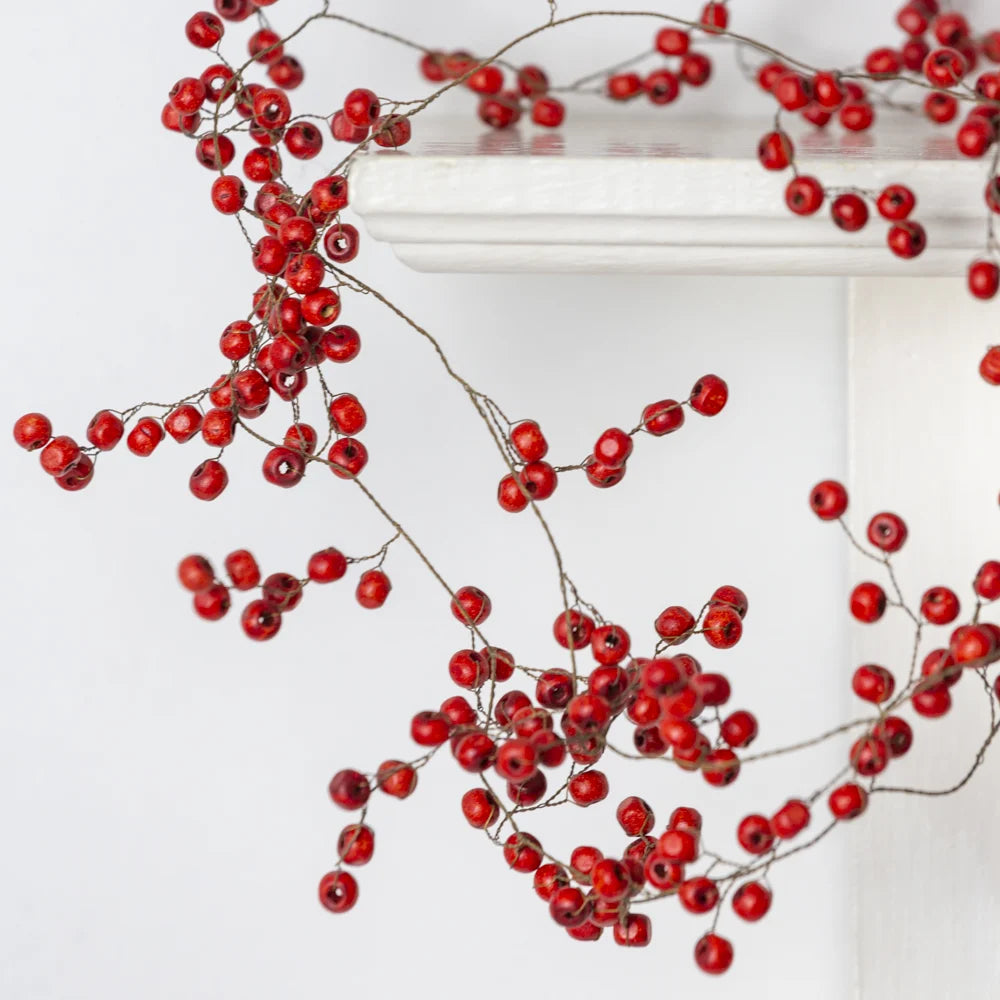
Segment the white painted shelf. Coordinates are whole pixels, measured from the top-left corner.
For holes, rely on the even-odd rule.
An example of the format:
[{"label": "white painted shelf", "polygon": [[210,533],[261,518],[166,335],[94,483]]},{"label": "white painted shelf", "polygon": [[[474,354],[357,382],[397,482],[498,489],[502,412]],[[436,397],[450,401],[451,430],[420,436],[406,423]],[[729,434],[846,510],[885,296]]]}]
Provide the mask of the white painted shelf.
[{"label": "white painted shelf", "polygon": [[524,123],[512,130],[495,133],[468,116],[419,119],[406,150],[372,152],[359,159],[352,176],[352,203],[374,238],[389,243],[403,263],[422,271],[487,272],[549,271],[756,274],[891,275],[959,275],[984,244],[987,210],[983,197],[989,162],[964,158],[955,150],[951,129],[920,121],[884,119],[872,135],[846,133],[835,124],[822,131],[797,121],[787,127],[796,145],[800,172],[817,175],[825,184],[878,190],[889,182],[907,183],[918,195],[914,216],[928,228],[929,248],[915,261],[899,261],[885,247],[887,223],[875,216],[859,234],[844,233],[831,222],[826,206],[812,218],[795,217],[784,205],[783,192],[792,172],[768,173],[756,161],[757,142],[770,127],[769,119],[684,119],[665,114],[636,118],[624,113],[596,118],[573,116],[561,130],[545,131]]}]

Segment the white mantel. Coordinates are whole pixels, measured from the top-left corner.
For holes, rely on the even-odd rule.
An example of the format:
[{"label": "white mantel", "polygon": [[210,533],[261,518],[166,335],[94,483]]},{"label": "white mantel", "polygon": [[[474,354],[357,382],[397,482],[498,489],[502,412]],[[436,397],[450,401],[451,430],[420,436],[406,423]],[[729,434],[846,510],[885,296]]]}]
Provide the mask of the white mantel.
[{"label": "white mantel", "polygon": [[928,231],[929,247],[920,258],[907,262],[894,257],[884,244],[888,224],[876,215],[860,233],[844,233],[831,222],[827,206],[811,218],[796,217],[784,206],[783,192],[792,172],[769,173],[756,160],[757,140],[772,127],[767,118],[699,120],[670,117],[630,119],[625,109],[619,117],[571,116],[563,130],[544,131],[528,124],[502,132],[486,132],[470,117],[416,119],[413,141],[402,151],[379,151],[363,157],[353,168],[352,203],[374,238],[389,243],[401,261],[421,271],[489,272],[550,271],[752,274],[899,275],[959,275],[984,244],[986,210],[983,195],[989,162],[961,157],[952,140],[954,128],[887,119],[871,134],[846,133],[834,123],[822,131],[797,120],[786,126],[796,145],[799,170],[831,185],[879,190],[892,181],[911,185],[919,200],[913,215]]}]

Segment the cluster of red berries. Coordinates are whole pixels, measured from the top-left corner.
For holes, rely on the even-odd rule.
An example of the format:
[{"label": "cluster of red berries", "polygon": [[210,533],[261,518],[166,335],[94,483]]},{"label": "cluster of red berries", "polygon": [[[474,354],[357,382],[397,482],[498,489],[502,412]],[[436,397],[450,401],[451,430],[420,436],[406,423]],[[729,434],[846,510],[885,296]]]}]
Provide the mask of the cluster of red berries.
[{"label": "cluster of red berries", "polygon": [[526,104],[530,104],[531,119],[534,124],[548,128],[558,127],[564,120],[566,111],[564,103],[549,93],[549,79],[544,70],[536,65],[527,65],[516,70],[514,85],[508,86],[503,70],[495,64],[479,65],[481,60],[462,50],[449,53],[434,51],[426,53],[420,61],[420,71],[426,80],[436,83],[464,78],[464,86],[480,96],[477,111],[480,120],[493,128],[502,129],[515,125],[520,121]]},{"label": "cluster of red berries", "polygon": [[[965,156],[982,157],[1000,137],[1000,72],[983,72],[970,87],[967,78],[974,72],[980,57],[1000,64],[1000,30],[976,38],[962,14],[940,11],[936,0],[917,0],[905,4],[897,14],[897,23],[909,36],[901,48],[880,47],[867,54],[864,70],[875,80],[905,79],[904,70],[921,73],[935,89],[924,99],[924,112],[933,123],[947,124],[957,117],[960,102],[948,89],[965,87],[977,100],[956,133],[956,147]],[[843,128],[862,132],[873,125],[876,113],[864,86],[833,71],[806,75],[772,59],[760,68],[756,77],[762,89],[772,94],[784,111],[798,111],[809,122],[823,128],[835,112]],[[869,218],[868,200],[889,223],[887,244],[895,255],[907,259],[920,255],[928,243],[925,228],[909,217],[916,203],[915,194],[902,184],[893,184],[877,196],[861,191],[840,192],[831,202],[831,216],[839,228],[852,233],[864,228]],[[796,175],[786,188],[786,205],[797,215],[812,215],[823,205],[827,191],[815,176]],[[793,165],[794,149],[791,139],[779,128],[762,137],[757,154],[764,168],[779,171]],[[1000,288],[1000,267],[993,259],[985,258],[971,262],[966,279],[972,295],[982,299],[992,298]],[[990,177],[984,196],[990,211],[1000,213],[1000,178]]]},{"label": "cluster of red berries", "polygon": [[[358,882],[343,866],[364,866],[374,854],[374,831],[365,821],[372,790],[405,799],[416,789],[418,771],[443,747],[480,783],[461,796],[462,815],[499,846],[510,869],[533,874],[533,886],[555,922],[577,940],[597,940],[609,926],[618,945],[641,948],[651,941],[652,921],[636,907],[673,894],[690,913],[718,915],[727,897],[738,917],[755,922],[768,913],[773,895],[765,877],[786,843],[802,833],[823,790],[740,820],[735,836],[750,862],[714,861],[700,874],[702,817],[694,807],[677,808],[659,837],[650,804],[633,795],[618,804],[617,820],[630,841],[613,856],[581,844],[561,863],[516,823],[521,811],[564,803],[588,808],[610,796],[609,777],[599,769],[615,720],[627,719],[638,756],[665,758],[719,788],[736,781],[760,726],[746,709],[720,711],[732,698],[729,678],[672,649],[700,634],[712,651],[732,648],[742,636],[749,600],[739,587],[718,587],[697,614],[678,604],[664,608],[653,624],[658,641],[650,656],[633,655],[630,633],[578,598],[556,616],[553,640],[570,653],[571,669],[531,669],[480,633],[493,608],[487,593],[468,585],[451,594],[450,614],[470,632],[470,644],[450,657],[447,675],[464,692],[412,717],[409,734],[423,755],[409,761],[387,760],[372,774],[342,769],[329,784],[332,801],[362,815],[338,836],[336,867],[320,880],[319,899],[331,912],[349,911],[358,899]],[[323,150],[324,134],[307,115],[293,116],[289,95],[305,78],[301,65],[284,51],[284,39],[264,23],[248,40],[248,65],[237,71],[223,61],[175,82],[161,117],[166,128],[195,139],[197,161],[217,174],[210,193],[214,208],[264,231],[252,244],[249,263],[265,282],[253,293],[249,316],[225,327],[218,348],[232,368],[208,387],[170,406],[98,411],[86,431],[87,446],[53,432],[46,416],[30,412],[15,422],[14,435],[64,490],[79,490],[92,480],[96,457],[124,440],[132,453],[148,457],[168,435],[181,444],[197,437],[221,455],[240,428],[264,413],[274,396],[292,404],[294,420],[280,443],[271,442],[261,470],[267,482],[286,488],[300,483],[310,462],[325,463],[339,478],[356,478],[367,464],[368,453],[358,436],[368,423],[366,409],[354,394],[332,393],[319,375],[329,433],[323,445],[315,427],[299,419],[298,398],[320,364],[351,362],[361,348],[357,330],[338,323],[341,287],[353,284],[341,267],[358,255],[359,231],[340,217],[348,202],[347,173],[325,172],[300,196],[283,181],[281,150],[298,160],[311,160]],[[1000,599],[1000,561],[989,560],[974,577],[975,610],[899,689],[892,671],[875,664],[860,665],[852,677],[853,692],[878,710],[847,754],[853,777],[826,794],[834,821],[852,820],[865,810],[877,775],[913,744],[913,727],[895,711],[907,703],[920,717],[939,718],[951,707],[950,689],[969,667],[978,671],[1000,659],[1000,626],[979,621],[982,605]],[[381,607],[392,587],[381,565],[390,542],[375,555],[354,559],[331,547],[311,555],[304,578],[280,571],[265,578],[249,550],[234,551],[225,558],[225,583],[202,555],[183,558],[177,572],[200,617],[217,621],[229,612],[233,591],[257,591],[241,613],[243,631],[257,641],[273,637],[308,585],[343,579],[350,564],[378,560],[358,580],[354,596],[365,609]],[[662,437],[683,425],[685,405],[706,417],[720,413],[729,398],[725,381],[705,374],[685,401],[666,399],[647,405],[636,428],[604,430],[584,462],[560,468],[547,463],[548,443],[535,420],[508,426],[507,441],[513,471],[501,480],[497,497],[504,510],[518,511],[553,494],[561,471],[580,469],[600,489],[622,481],[639,431]],[[878,81],[921,70],[933,88],[924,107],[934,121],[949,122],[957,115],[958,99],[944,90],[964,84],[980,55],[1000,63],[1000,31],[976,39],[961,15],[940,12],[936,0],[914,0],[896,18],[909,38],[900,51],[878,48],[866,58],[866,72]],[[541,68],[524,65],[509,87],[501,67],[460,52],[426,52],[420,70],[432,82],[460,81],[480,97],[479,118],[497,129],[516,124],[527,101],[536,125],[557,126],[566,114]],[[889,224],[888,245],[900,257],[916,257],[927,243],[923,228],[910,217],[917,199],[905,185],[891,184],[880,193],[828,190],[815,178],[796,175],[786,189],[786,203],[795,214],[813,215],[831,194],[831,217],[846,232],[867,224],[870,202]],[[822,127],[836,114],[843,127],[860,132],[875,120],[866,88],[833,72],[802,73],[772,61],[761,68],[757,79],[781,106]],[[684,85],[701,86],[712,73],[709,58],[691,51],[691,33],[666,27],[655,36],[656,52],[680,60],[677,70],[616,74],[607,80],[607,95],[621,100],[645,92],[654,103],[671,103]],[[410,139],[410,116],[386,111],[375,91],[356,87],[327,122],[335,140],[396,148]],[[975,106],[957,135],[965,155],[983,156],[1000,128],[1000,74],[986,73],[974,83]],[[239,22],[276,0],[214,0],[217,14],[198,12],[187,22],[186,36],[197,49],[214,49],[224,35],[224,21]],[[916,627],[955,625],[962,610],[952,589],[934,585],[921,598]],[[901,517],[884,511],[870,519],[866,538],[886,564],[908,539]],[[713,925],[693,949],[698,966],[713,975],[730,968],[734,947]],[[848,605],[857,621],[875,623],[893,602],[879,584],[867,580],[854,587]],[[814,487],[809,502],[819,519],[842,522],[849,501],[843,485],[829,480]],[[189,482],[194,497],[212,501],[227,487],[227,472],[217,456],[198,465]],[[771,171],[793,166],[794,149],[779,126],[760,142],[759,159]],[[983,259],[970,268],[970,288],[982,299],[1000,288],[1000,267]],[[703,9],[699,27],[709,33],[727,30],[727,7],[713,0]],[[257,187],[252,200],[243,178],[226,172],[237,156],[232,136],[243,131],[252,142],[242,161],[242,177]],[[989,348],[979,367],[985,381],[1000,385],[1000,347]],[[533,682],[533,690],[496,690],[520,671]],[[990,210],[1000,213],[1000,181],[993,177],[985,193]],[[251,65],[266,67],[267,84],[243,80]],[[565,779],[551,792],[547,772],[566,766]],[[577,654],[588,649],[594,665],[579,671]]]},{"label": "cluster of red berries", "polygon": [[[607,96],[616,101],[627,101],[644,94],[651,103],[657,105],[671,104],[679,98],[683,85],[698,88],[709,82],[713,64],[707,55],[691,50],[691,33],[678,28],[667,27],[660,30],[654,38],[655,51],[674,60],[673,64],[653,70],[644,77],[634,72],[617,73],[608,77],[606,84]],[[716,31],[725,28],[728,23],[726,8],[720,4],[710,2],[702,13],[702,23],[706,31]]]},{"label": "cluster of red berries", "polygon": [[[728,399],[728,387],[724,380],[712,373],[699,378],[687,400],[662,399],[644,407],[639,425],[628,431],[615,427],[605,430],[596,441],[592,454],[579,466],[564,467],[568,469],[582,468],[589,482],[597,488],[609,488],[619,483],[625,477],[627,462],[633,450],[633,438],[640,430],[655,436],[663,436],[680,428],[684,422],[684,404],[703,416],[713,416],[722,411]],[[558,484],[558,469],[545,460],[549,445],[538,423],[533,420],[523,420],[511,426],[508,439],[514,460],[515,472],[506,475],[500,480],[497,491],[498,503],[504,510],[515,513],[525,510],[532,501],[543,501],[553,494]]]},{"label": "cluster of red berries", "polygon": [[[313,554],[308,561],[306,578],[299,578],[286,572],[273,573],[263,580],[260,568],[253,554],[244,549],[234,551],[225,557],[224,565],[230,584],[222,583],[208,559],[201,555],[188,555],[178,565],[178,578],[183,587],[193,593],[193,606],[196,613],[207,621],[221,620],[231,608],[231,589],[245,592],[260,589],[260,595],[245,606],[241,616],[241,626],[249,638],[261,641],[273,638],[281,627],[283,614],[292,610],[301,602],[305,585],[311,582],[320,584],[337,581],[344,577],[350,564],[361,560],[346,557],[337,548],[329,547]],[[355,591],[356,601],[364,608],[372,609],[382,607],[391,591],[391,582],[380,566],[361,573]]]}]

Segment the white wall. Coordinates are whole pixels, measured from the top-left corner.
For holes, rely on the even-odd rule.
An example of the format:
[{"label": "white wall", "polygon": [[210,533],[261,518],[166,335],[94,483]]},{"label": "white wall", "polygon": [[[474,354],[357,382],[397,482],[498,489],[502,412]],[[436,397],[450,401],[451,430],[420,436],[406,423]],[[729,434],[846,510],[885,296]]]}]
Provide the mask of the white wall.
[{"label": "white wall", "polygon": [[[250,546],[268,570],[300,570],[311,550],[334,543],[357,555],[378,548],[388,532],[348,485],[313,473],[298,490],[280,494],[258,477],[261,450],[247,439],[233,452],[231,490],[212,506],[191,500],[185,481],[204,449],[167,443],[148,461],[120,452],[102,459],[96,484],[73,497],[55,490],[30,457],[8,450],[1,493],[7,645],[0,675],[0,775],[5,817],[0,869],[0,992],[11,998],[313,996],[344,988],[355,998],[410,992],[495,997],[530,976],[532,996],[569,985],[585,997],[641,982],[726,996],[741,976],[756,997],[843,997],[849,980],[841,840],[775,872],[776,908],[760,927],[732,926],[738,962],[727,983],[707,983],[688,956],[705,923],[666,906],[654,921],[654,947],[639,955],[565,942],[529,888],[459,816],[456,800],[469,783],[446,760],[422,773],[419,793],[406,803],[376,803],[377,857],[360,875],[362,898],[353,915],[334,919],[314,902],[315,882],[331,863],[342,816],[325,796],[332,771],[408,753],[408,716],[450,694],[445,662],[464,637],[413,556],[397,547],[387,566],[397,588],[382,613],[361,612],[345,585],[309,595],[274,643],[257,648],[240,635],[235,613],[217,626],[196,621],[172,575],[180,555]],[[847,557],[838,537],[808,515],[805,493],[818,477],[846,472],[843,285],[840,281],[422,276],[406,272],[382,247],[365,248],[364,273],[440,335],[458,367],[514,414],[539,417],[565,460],[579,458],[604,426],[632,418],[646,401],[683,392],[706,370],[731,378],[731,408],[664,441],[643,440],[623,486],[607,494],[567,481],[547,507],[576,579],[590,599],[639,633],[665,603],[696,603],[722,582],[744,586],[752,600],[745,639],[735,651],[702,658],[733,675],[736,702],[758,710],[767,746],[810,734],[844,717],[847,705],[827,679],[848,656],[841,616]],[[189,144],[159,129],[158,111],[173,79],[202,65],[181,35],[188,4],[106,2],[97,15],[71,4],[13,11],[8,79],[21,80],[37,110],[12,124],[6,176],[4,420],[43,408],[63,431],[81,434],[95,408],[177,397],[218,375],[217,332],[243,313],[255,278],[233,226],[208,208],[208,174],[194,164]],[[490,635],[533,665],[557,662],[547,626],[557,609],[553,570],[534,524],[491,505],[500,468],[461,394],[445,384],[430,352],[399,324],[363,301],[344,310],[366,340],[360,361],[337,373],[335,387],[357,392],[369,407],[370,484],[428,547],[451,581],[479,583],[495,597]],[[725,794],[664,767],[611,767],[614,797],[645,793],[664,819],[674,805],[707,801],[707,842],[732,851],[734,819],[819,785],[841,758],[819,750],[812,757],[750,770]],[[409,56],[360,44],[344,28],[299,46],[320,108],[357,83],[404,96],[416,89]],[[368,2],[338,8],[445,45],[485,46],[511,31],[504,8]],[[854,0],[795,24],[787,4],[755,3],[746,30],[833,60],[835,39],[864,37],[872,6]],[[617,24],[582,31],[558,51],[569,75],[645,45],[646,30]],[[538,828],[567,854],[574,837],[616,847],[611,813],[562,809]],[[271,12],[280,26],[305,4],[284,1]]]}]

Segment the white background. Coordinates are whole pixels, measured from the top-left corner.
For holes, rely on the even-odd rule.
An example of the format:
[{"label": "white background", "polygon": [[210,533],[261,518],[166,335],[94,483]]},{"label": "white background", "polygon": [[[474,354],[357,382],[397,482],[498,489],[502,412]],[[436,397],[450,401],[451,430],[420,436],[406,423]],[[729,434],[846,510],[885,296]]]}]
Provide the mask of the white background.
[{"label": "white background", "polygon": [[[332,864],[341,815],[324,791],[334,770],[409,754],[408,717],[450,695],[446,660],[464,641],[441,592],[400,545],[386,564],[396,589],[381,613],[360,610],[347,582],[310,592],[273,643],[255,646],[241,636],[235,610],[219,625],[196,620],[172,574],[180,555],[251,547],[266,570],[301,571],[310,552],[333,543],[356,555],[376,550],[389,532],[350,486],[316,471],[296,491],[279,492],[259,478],[260,447],[247,438],[232,449],[230,490],[211,506],[192,500],[185,482],[206,449],[167,442],[146,461],[122,450],[102,459],[94,485],[76,496],[57,491],[30,456],[9,450],[2,468],[4,658],[0,673],[0,788],[5,806],[0,874],[0,994],[16,998],[389,996],[543,995],[558,989],[589,997],[624,989],[699,989],[709,996],[844,997],[852,980],[843,860],[865,841],[860,826],[774,872],[775,909],[759,927],[722,920],[738,951],[734,972],[718,983],[700,975],[689,954],[706,923],[667,904],[654,913],[654,946],[641,953],[568,942],[529,887],[460,816],[457,799],[472,782],[445,759],[421,773],[419,792],[404,804],[379,798],[370,814],[378,845],[353,914],[334,918],[315,903],[316,880]],[[582,592],[648,646],[653,616],[667,603],[698,605],[720,583],[742,585],[752,601],[744,640],[734,651],[701,657],[733,677],[735,703],[757,710],[767,747],[811,734],[853,712],[847,694],[846,553],[838,533],[810,516],[804,499],[814,480],[846,473],[843,283],[833,280],[425,276],[406,272],[383,248],[367,245],[357,268],[439,336],[459,369],[515,415],[540,419],[561,462],[578,460],[606,425],[630,422],[648,400],[685,394],[698,375],[714,370],[732,382],[732,404],[713,421],[694,417],[672,438],[640,441],[625,483],[607,493],[568,478],[546,508]],[[178,398],[222,373],[215,343],[224,324],[245,314],[256,277],[235,227],[208,206],[209,173],[194,162],[190,143],[160,128],[158,114],[172,81],[207,61],[182,39],[188,4],[105,2],[96,13],[66,2],[12,12],[7,77],[34,110],[11,119],[5,165],[4,421],[43,408],[62,432],[80,435],[96,408]],[[501,513],[491,501],[501,467],[461,392],[447,383],[428,347],[372,303],[348,303],[344,316],[364,337],[361,359],[331,375],[335,389],[356,392],[369,409],[367,482],[425,545],[450,582],[482,585],[495,599],[487,635],[533,666],[560,662],[547,630],[558,609],[554,570],[535,523]],[[609,766],[613,797],[602,807],[547,814],[536,830],[558,855],[580,842],[621,849],[610,806],[626,793],[645,794],[663,821],[676,804],[705,805],[707,844],[732,855],[734,821],[750,807],[767,812],[822,783],[841,761],[843,747],[749,770],[725,793],[663,765]],[[331,107],[355,84],[395,97],[422,93],[409,53],[323,25],[290,49],[304,60],[315,108]],[[737,25],[809,58],[853,59],[856,39],[895,40],[888,18],[856,0],[802,16],[799,4],[755,3]],[[546,5],[523,3],[516,17],[501,5],[364,3],[337,8],[437,45],[485,49],[538,19]],[[545,61],[570,76],[643,48],[651,29],[632,22],[574,29]],[[723,84],[714,91],[732,112],[762,106]],[[284,0],[270,11],[280,29],[310,5]],[[279,434],[287,418],[268,413],[266,427]],[[553,51],[537,41],[524,58]],[[710,93],[687,110],[709,109]],[[231,27],[236,45],[251,29]]]}]

